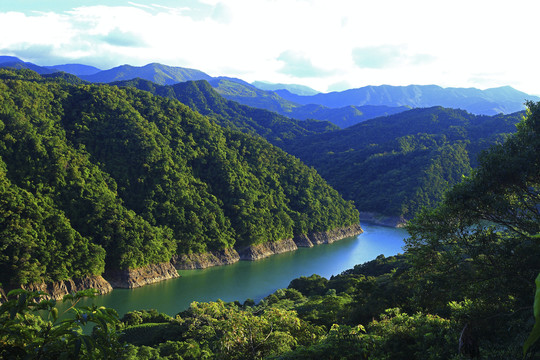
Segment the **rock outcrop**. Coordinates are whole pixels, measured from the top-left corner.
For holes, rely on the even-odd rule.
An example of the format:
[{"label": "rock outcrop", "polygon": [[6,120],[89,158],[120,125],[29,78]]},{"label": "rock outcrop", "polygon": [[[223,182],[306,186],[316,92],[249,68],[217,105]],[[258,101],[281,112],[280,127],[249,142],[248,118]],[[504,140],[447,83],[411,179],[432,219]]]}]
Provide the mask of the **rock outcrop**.
[{"label": "rock outcrop", "polygon": [[152,264],[135,269],[117,270],[109,270],[105,272],[104,277],[109,281],[113,288],[135,288],[169,279],[175,278],[179,276],[178,272],[170,262],[164,262],[166,263]]},{"label": "rock outcrop", "polygon": [[181,255],[174,256],[171,261],[175,268],[180,270],[201,269],[213,266],[225,265],[234,263],[240,260],[258,260],[272,255],[296,250],[300,247],[311,247],[318,244],[329,243],[348,237],[357,235],[363,232],[359,224],[350,226],[325,232],[320,232],[297,236],[292,239],[286,239],[276,242],[272,242],[249,246],[238,250],[230,249],[199,254]]},{"label": "rock outcrop", "polygon": [[328,244],[348,237],[355,236],[364,232],[359,224],[355,224],[348,227],[340,228],[324,232],[315,232],[307,234],[294,237],[293,240],[298,247],[311,247],[315,245],[324,244]]},{"label": "rock outcrop", "polygon": [[239,255],[241,260],[252,260],[250,261],[261,259],[271,255],[297,250],[297,246],[293,240],[294,239],[286,239],[276,242],[271,242],[255,245],[249,246],[245,248],[238,250]]},{"label": "rock outcrop", "polygon": [[232,264],[240,260],[240,257],[236,250],[232,249],[226,249],[224,250],[198,254],[180,255],[175,255],[171,260],[171,262],[176,269],[182,270],[201,269],[216,266]]},{"label": "rock outcrop", "polygon": [[62,299],[64,295],[75,292],[92,288],[97,290],[99,294],[104,294],[113,290],[112,285],[101,276],[87,276],[82,278],[65,280],[48,283],[42,283],[23,285],[20,287],[29,291],[42,291],[48,295],[47,297],[53,299],[58,300]]}]

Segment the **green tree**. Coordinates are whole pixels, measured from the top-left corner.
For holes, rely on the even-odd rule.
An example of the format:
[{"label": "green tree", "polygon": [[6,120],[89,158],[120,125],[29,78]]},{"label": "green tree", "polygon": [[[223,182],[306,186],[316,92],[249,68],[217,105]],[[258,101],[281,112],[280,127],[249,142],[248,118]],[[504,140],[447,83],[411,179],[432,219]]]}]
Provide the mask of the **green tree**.
[{"label": "green tree", "polygon": [[[118,341],[115,325],[118,321],[117,313],[112,309],[93,306],[76,306],[80,299],[94,296],[97,292],[91,289],[64,296],[63,303],[70,306],[61,314],[55,300],[46,300],[43,293],[37,292],[29,292],[21,289],[11,291],[8,295],[8,300],[0,306],[0,357],[7,359],[115,359],[122,351],[122,347]],[[83,326],[95,325],[91,335],[83,333]]]}]

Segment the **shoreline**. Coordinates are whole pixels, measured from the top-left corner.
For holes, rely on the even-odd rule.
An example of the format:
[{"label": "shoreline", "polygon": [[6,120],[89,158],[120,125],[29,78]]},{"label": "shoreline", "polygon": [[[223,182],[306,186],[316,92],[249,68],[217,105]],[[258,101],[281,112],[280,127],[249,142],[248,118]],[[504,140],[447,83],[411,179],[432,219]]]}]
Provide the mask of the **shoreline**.
[{"label": "shoreline", "polygon": [[[151,264],[136,269],[108,270],[100,276],[86,276],[80,279],[71,279],[47,283],[29,284],[18,287],[31,291],[44,291],[49,299],[61,300],[64,295],[74,292],[91,288],[96,289],[100,295],[108,293],[117,288],[124,288],[131,289],[158,282],[179,277],[178,270],[204,269],[209,267],[232,264],[241,261],[255,261],[273,255],[296,250],[300,247],[312,247],[316,245],[333,243],[342,239],[364,233],[359,223],[348,226],[323,232],[313,232],[276,242],[253,245],[239,249],[229,249],[199,254],[187,254],[176,255],[168,262],[157,264]],[[4,289],[0,288],[0,295],[4,293]]]}]

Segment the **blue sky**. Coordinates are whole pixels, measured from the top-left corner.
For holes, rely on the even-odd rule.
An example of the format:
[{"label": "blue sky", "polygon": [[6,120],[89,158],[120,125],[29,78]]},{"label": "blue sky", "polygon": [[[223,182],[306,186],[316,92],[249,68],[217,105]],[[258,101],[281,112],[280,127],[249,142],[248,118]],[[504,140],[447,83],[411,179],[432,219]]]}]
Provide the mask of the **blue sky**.
[{"label": "blue sky", "polygon": [[124,64],[143,65],[152,62],[198,69],[214,76],[234,76],[245,80],[303,84],[324,92],[371,85],[435,84],[446,87],[476,87],[481,89],[509,85],[531,94],[540,95],[540,51],[534,47],[538,32],[537,17],[540,12],[540,2],[536,0],[491,1],[477,0],[440,1],[436,0],[229,0],[154,0],[150,1],[62,0],[58,1],[28,0],[0,1],[0,55],[13,55],[40,65],[83,63],[105,69]]}]

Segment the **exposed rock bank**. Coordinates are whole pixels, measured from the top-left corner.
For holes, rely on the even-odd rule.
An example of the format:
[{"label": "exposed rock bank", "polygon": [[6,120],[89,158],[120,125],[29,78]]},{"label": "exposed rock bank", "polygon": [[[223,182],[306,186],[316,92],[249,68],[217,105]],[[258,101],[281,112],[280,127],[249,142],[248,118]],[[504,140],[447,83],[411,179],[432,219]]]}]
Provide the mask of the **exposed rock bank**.
[{"label": "exposed rock bank", "polygon": [[401,228],[406,225],[407,220],[401,216],[388,216],[376,213],[370,212],[360,212],[360,221],[367,222],[374,224],[379,225],[390,227]]},{"label": "exposed rock bank", "polygon": [[220,251],[199,254],[181,255],[174,256],[171,262],[178,270],[194,269],[200,269],[215,266],[231,264],[241,260],[258,260],[272,255],[296,250],[300,247],[311,247],[318,244],[322,244],[331,243],[344,238],[361,234],[363,231],[359,224],[350,226],[325,232],[318,232],[297,236],[292,239],[286,239],[276,242],[272,242],[245,247],[237,250],[233,249],[228,249]]},{"label": "exposed rock bank", "polygon": [[297,250],[298,248],[295,242],[291,239],[286,239],[276,242],[271,242],[255,245],[250,246],[239,250],[240,259],[243,260],[251,260],[249,261],[257,260],[276,254]]},{"label": "exposed rock bank", "polygon": [[[36,291],[42,291],[50,295],[50,298],[61,299],[66,294],[91,288],[97,289],[100,295],[110,292],[114,288],[134,288],[178,277],[177,269],[185,270],[190,269],[201,269],[213,266],[232,264],[240,260],[258,260],[272,255],[296,250],[300,247],[310,247],[320,244],[332,243],[341,239],[361,234],[363,231],[359,224],[350,226],[325,232],[316,232],[298,236],[291,239],[285,239],[280,241],[250,246],[238,250],[230,249],[200,254],[176,255],[168,262],[150,265],[135,269],[119,270],[108,270],[103,276],[89,276],[79,279],[59,281],[52,283],[45,283],[22,286],[25,290]],[[0,299],[2,293],[0,287]]]},{"label": "exposed rock bank", "polygon": [[364,232],[359,224],[355,224],[348,227],[341,228],[324,232],[316,232],[298,236],[294,237],[294,241],[298,247],[311,247],[315,245],[332,243],[339,240],[343,239],[347,237],[355,236]]},{"label": "exposed rock bank", "polygon": [[113,270],[106,271],[104,277],[109,281],[113,288],[135,288],[169,279],[175,278],[179,276],[178,272],[170,262],[164,262],[166,263],[152,264],[135,269]]},{"label": "exposed rock bank", "polygon": [[64,295],[75,292],[92,288],[96,289],[99,294],[104,294],[113,290],[112,285],[101,276],[87,276],[79,279],[72,279],[47,283],[43,283],[23,285],[20,287],[29,291],[42,291],[49,295],[46,297],[58,300],[62,299]]},{"label": "exposed rock bank", "polygon": [[227,249],[223,250],[199,254],[179,255],[175,255],[171,260],[171,262],[176,269],[182,270],[201,269],[214,266],[226,265],[234,263],[240,260],[240,257],[236,250],[232,249]]}]

